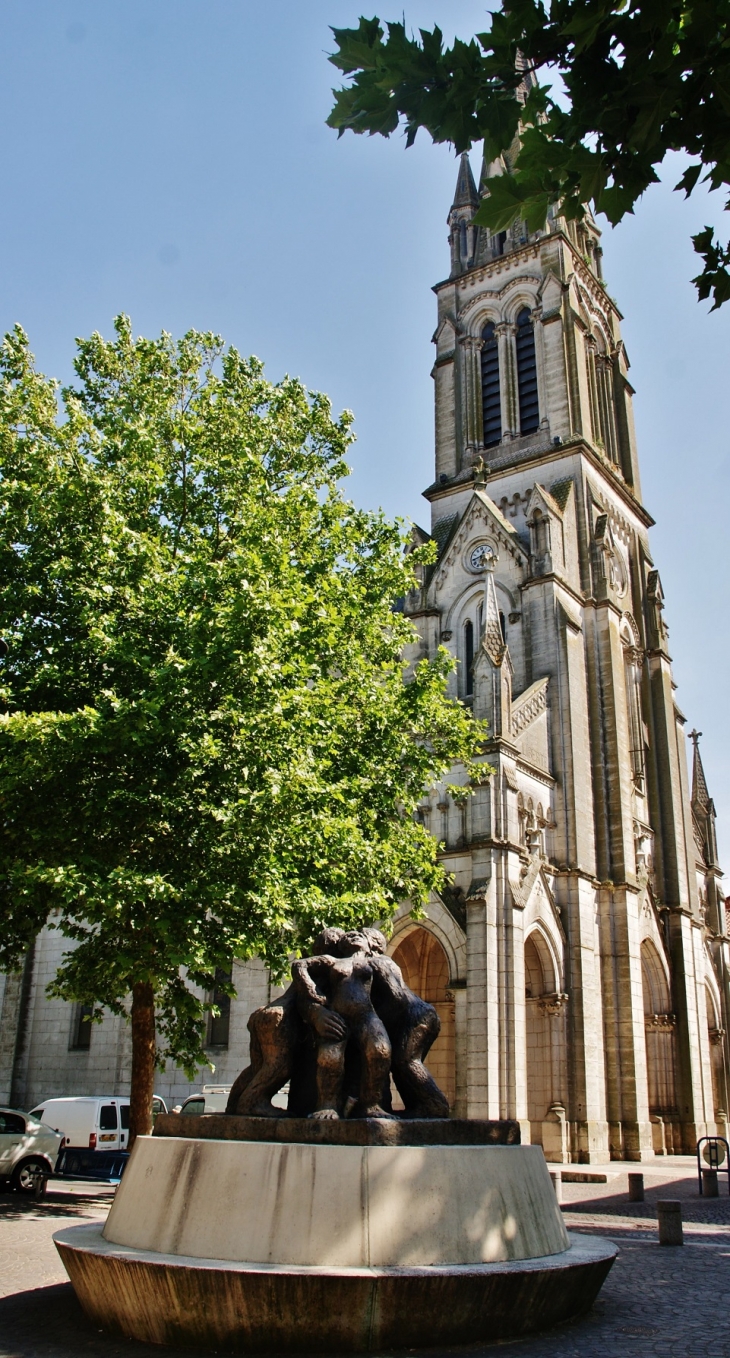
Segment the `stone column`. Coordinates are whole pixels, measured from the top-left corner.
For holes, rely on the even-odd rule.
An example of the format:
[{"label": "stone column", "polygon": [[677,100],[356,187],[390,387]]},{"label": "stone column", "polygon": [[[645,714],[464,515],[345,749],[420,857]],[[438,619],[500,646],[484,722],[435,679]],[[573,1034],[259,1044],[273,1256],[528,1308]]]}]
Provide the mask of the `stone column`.
[{"label": "stone column", "polygon": [[467,992],[468,1072],[468,1118],[497,1119],[500,1115],[499,1092],[499,1003],[495,979],[498,973],[495,885],[490,872],[490,879],[467,902],[467,938],[468,960]]},{"label": "stone column", "polygon": [[569,1072],[570,1087],[568,1113],[570,1122],[573,1158],[584,1163],[605,1162],[609,1157],[608,1128],[606,1119],[603,1008],[599,943],[595,921],[596,907],[596,886],[581,873],[567,872],[555,877],[556,894],[561,905],[568,942],[566,950],[566,989],[570,997],[567,1013],[567,1042],[571,1057]]},{"label": "stone column", "polygon": [[455,1076],[456,1094],[453,1112],[456,1117],[468,1117],[468,1040],[467,987],[465,983],[454,983],[449,987],[448,994],[452,997],[454,1004],[455,1044]]},{"label": "stone column", "polygon": [[501,406],[503,441],[517,434],[519,427],[515,340],[516,326],[506,321],[496,325],[499,359]]},{"label": "stone column", "polygon": [[653,1149],[649,1104],[645,1036],[645,1024],[639,924],[638,893],[625,887],[615,888],[604,886],[599,893],[606,1074],[607,1111],[610,1131],[610,1153],[612,1159],[640,1160],[652,1157]]},{"label": "stone column", "polygon": [[472,336],[465,336],[460,339],[462,354],[463,380],[462,390],[463,394],[465,459],[472,462],[481,451],[484,444],[481,378],[481,357],[482,341]]},{"label": "stone column", "polygon": [[[520,1122],[522,1143],[531,1142],[531,1132],[528,1110],[525,983],[524,949],[525,945],[524,916],[524,903],[516,899],[508,887],[507,902],[511,923],[513,984],[512,988],[513,1062],[513,1116]],[[517,854],[510,853],[511,871],[515,881],[519,881],[521,864]]]},{"label": "stone column", "polygon": [[[678,1080],[677,1091],[685,1152],[692,1154],[697,1138],[705,1133],[706,1113],[697,989],[701,983],[704,1003],[704,968],[698,977],[693,930],[701,930],[690,820],[691,816],[684,740],[680,733],[682,720],[675,708],[670,660],[663,648],[648,651],[649,689],[650,756],[647,765],[647,781],[652,823],[656,828],[655,869],[659,894],[667,906],[677,1025]],[[705,1015],[702,1030],[707,1027]]]}]

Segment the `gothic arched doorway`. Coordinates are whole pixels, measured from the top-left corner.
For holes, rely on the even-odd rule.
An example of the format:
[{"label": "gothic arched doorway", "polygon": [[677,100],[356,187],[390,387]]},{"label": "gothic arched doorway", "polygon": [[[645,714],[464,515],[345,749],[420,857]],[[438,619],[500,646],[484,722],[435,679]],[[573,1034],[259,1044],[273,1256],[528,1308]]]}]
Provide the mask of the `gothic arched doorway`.
[{"label": "gothic arched doorway", "polygon": [[406,985],[423,999],[435,1006],[441,1021],[441,1031],[427,1058],[426,1065],[453,1108],[456,1094],[455,1063],[455,1032],[454,1001],[448,994],[449,966],[446,952],[436,937],[427,929],[419,927],[410,932],[393,951],[393,959],[401,969]]},{"label": "gothic arched doorway", "polygon": [[559,978],[551,950],[542,932],[536,928],[527,938],[524,945],[526,1066],[527,1106],[531,1142],[542,1145],[545,1158],[550,1161],[565,1162],[570,1159],[569,1131],[566,1116],[567,1078],[566,1020],[566,996],[559,991]]},{"label": "gothic arched doorway", "polygon": [[654,1131],[654,1149],[657,1154],[681,1153],[681,1136],[676,1098],[675,1055],[675,1017],[671,1010],[671,999],[666,975],[656,948],[650,940],[643,940],[641,952],[649,1112]]}]

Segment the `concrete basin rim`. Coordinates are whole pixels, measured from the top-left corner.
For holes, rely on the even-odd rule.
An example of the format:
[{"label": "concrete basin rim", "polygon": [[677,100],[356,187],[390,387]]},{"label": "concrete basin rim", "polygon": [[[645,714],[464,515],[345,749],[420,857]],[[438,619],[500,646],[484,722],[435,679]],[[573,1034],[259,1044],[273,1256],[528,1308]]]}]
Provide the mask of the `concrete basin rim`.
[{"label": "concrete basin rim", "polygon": [[105,1222],[94,1222],[63,1228],[51,1237],[60,1253],[65,1249],[153,1266],[263,1275],[310,1277],[356,1278],[481,1277],[508,1273],[556,1272],[615,1258],[619,1247],[606,1237],[568,1232],[569,1248],[558,1253],[519,1260],[507,1260],[483,1263],[400,1266],[340,1267],[328,1265],[300,1265],[239,1261],[182,1255],[172,1255],[115,1244],[104,1239],[102,1232]]}]

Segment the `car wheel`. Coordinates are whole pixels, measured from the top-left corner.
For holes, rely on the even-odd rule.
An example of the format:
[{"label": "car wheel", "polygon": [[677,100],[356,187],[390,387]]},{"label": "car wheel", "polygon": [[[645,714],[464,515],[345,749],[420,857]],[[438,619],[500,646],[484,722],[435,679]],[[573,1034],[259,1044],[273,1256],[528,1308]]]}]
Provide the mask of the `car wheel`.
[{"label": "car wheel", "polygon": [[26,1159],[16,1166],[11,1177],[11,1186],[14,1191],[39,1196],[45,1193],[49,1171],[48,1166],[42,1159]]}]

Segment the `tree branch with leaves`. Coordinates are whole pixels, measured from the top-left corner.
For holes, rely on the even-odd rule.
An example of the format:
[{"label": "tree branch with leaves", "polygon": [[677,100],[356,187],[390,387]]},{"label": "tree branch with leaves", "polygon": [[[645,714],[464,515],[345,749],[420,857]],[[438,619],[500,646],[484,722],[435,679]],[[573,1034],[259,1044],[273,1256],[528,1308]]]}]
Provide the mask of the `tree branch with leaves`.
[{"label": "tree branch with leaves", "polygon": [[[670,151],[684,151],[692,160],[676,187],[689,196],[700,181],[722,191],[730,188],[730,6],[715,0],[699,4],[673,0],[557,0],[514,0],[492,15],[491,30],[446,47],[438,27],[409,38],[404,24],[361,18],[357,29],[333,29],[338,51],[329,58],[350,82],[337,91],[328,124],[338,130],[389,136],[403,123],[408,146],[421,128],[461,152],[481,142],[488,165],[502,157],[506,173],[493,177],[474,221],[499,232],[521,218],[532,231],[543,227],[550,204],[568,219],[580,219],[589,203],[614,225],[633,210]],[[711,227],[692,238],[705,266],[694,280],[700,299],[712,296],[714,310],[730,297],[730,247],[717,242]],[[552,92],[556,76],[565,94]]]}]

